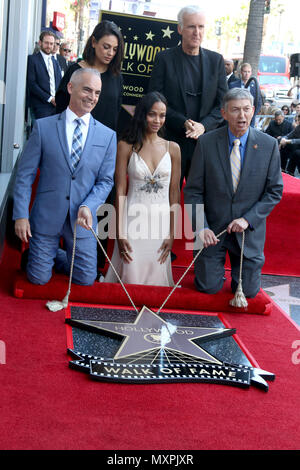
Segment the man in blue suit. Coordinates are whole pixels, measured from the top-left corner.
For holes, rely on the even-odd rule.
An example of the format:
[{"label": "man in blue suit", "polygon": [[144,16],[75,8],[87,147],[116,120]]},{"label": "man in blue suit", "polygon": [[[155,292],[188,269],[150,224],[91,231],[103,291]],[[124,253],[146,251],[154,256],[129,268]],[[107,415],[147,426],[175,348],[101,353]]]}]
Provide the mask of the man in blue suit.
[{"label": "man in blue suit", "polygon": [[52,32],[46,31],[41,33],[39,42],[40,50],[37,54],[30,55],[28,58],[27,75],[27,88],[30,107],[33,113],[33,117],[37,119],[55,114],[55,94],[62,77],[60,68],[57,62],[52,55],[55,41],[55,36]]},{"label": "man in blue suit", "polygon": [[[240,71],[241,78],[234,81],[228,82],[229,89],[234,88],[245,88],[248,81],[252,75],[252,66],[248,63],[242,63]],[[260,90],[257,97],[257,92],[256,83],[252,80],[249,85],[248,89],[253,97],[255,106],[255,110],[251,124],[252,127],[255,127],[255,118],[259,111],[262,105],[262,99]]]},{"label": "man in blue suit", "polygon": [[[97,276],[97,243],[89,228],[96,230],[97,219],[96,214],[97,208],[105,202],[113,184],[116,150],[116,137],[115,132],[95,120],[90,114],[97,102],[101,91],[101,76],[96,70],[83,68],[74,72],[68,85],[70,100],[69,106],[63,113],[42,119],[36,120],[33,130],[20,160],[15,184],[13,217],[17,236],[24,242],[29,241],[29,251],[27,267],[27,277],[34,284],[45,284],[50,280],[61,237],[65,240],[66,268],[70,268],[72,254],[74,225],[78,223],[73,275],[72,279],[76,284],[91,285]],[[35,199],[29,217],[29,208],[31,196],[31,190],[38,168],[40,173]]]}]

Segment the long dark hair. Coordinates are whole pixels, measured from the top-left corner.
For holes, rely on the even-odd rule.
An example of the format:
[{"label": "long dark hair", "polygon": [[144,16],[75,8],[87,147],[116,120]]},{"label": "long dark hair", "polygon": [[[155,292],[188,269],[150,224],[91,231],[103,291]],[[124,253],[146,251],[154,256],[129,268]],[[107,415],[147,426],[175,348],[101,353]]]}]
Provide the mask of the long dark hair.
[{"label": "long dark hair", "polygon": [[96,26],[92,34],[89,38],[86,44],[83,54],[83,59],[91,66],[93,66],[95,61],[95,50],[92,44],[93,38],[97,42],[104,36],[109,35],[113,35],[117,37],[118,41],[118,48],[116,54],[110,63],[108,67],[112,74],[119,75],[121,70],[121,63],[123,59],[124,51],[124,42],[123,37],[118,27],[113,21],[104,20]]},{"label": "long dark hair", "polygon": [[[124,132],[121,137],[121,139],[134,146],[136,151],[140,151],[143,145],[143,141],[145,137],[147,126],[147,115],[153,106],[157,102],[163,102],[167,107],[167,101],[165,97],[160,93],[156,91],[146,93],[138,103],[135,109],[135,111],[128,128]],[[161,137],[163,134],[163,128],[161,128],[158,133]]]}]

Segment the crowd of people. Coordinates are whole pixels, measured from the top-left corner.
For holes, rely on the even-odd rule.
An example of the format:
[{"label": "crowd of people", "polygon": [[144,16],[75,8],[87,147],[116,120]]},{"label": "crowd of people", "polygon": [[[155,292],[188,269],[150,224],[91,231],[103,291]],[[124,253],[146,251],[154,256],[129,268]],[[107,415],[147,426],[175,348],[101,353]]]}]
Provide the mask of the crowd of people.
[{"label": "crowd of people", "polygon": [[292,176],[295,176],[296,167],[299,172],[300,166],[299,152],[300,148],[299,142],[300,134],[300,102],[295,100],[291,103],[290,107],[285,104],[280,108],[272,106],[266,105],[263,107],[261,116],[269,116],[261,122],[261,130],[278,140],[281,159],[281,167],[282,171]]},{"label": "crowd of people", "polygon": [[[73,283],[90,286],[98,277],[101,265],[93,232],[97,225],[97,208],[107,201],[116,208],[116,238],[112,259],[112,266],[102,278],[105,282],[116,282],[120,279],[126,283],[173,286],[172,265],[172,249],[176,228],[176,207],[180,206],[180,192],[184,187],[184,201],[192,208],[191,217],[196,237],[195,250],[199,240],[204,248],[195,265],[195,286],[200,292],[215,293],[223,287],[226,252],[231,258],[232,291],[237,290],[242,239],[242,233],[247,231],[244,250],[243,283],[247,297],[255,297],[260,287],[266,217],[280,200],[283,188],[282,183],[280,152],[284,153],[289,170],[298,164],[298,153],[287,153],[298,138],[298,127],[288,126],[281,110],[264,132],[255,128],[255,118],[263,105],[260,93],[249,81],[252,71],[250,64],[242,64],[240,80],[233,73],[233,63],[216,52],[202,47],[206,19],[203,10],[195,6],[182,8],[178,15],[178,31],[181,36],[180,45],[157,53],[147,92],[137,104],[134,114],[127,128],[118,133],[118,117],[122,101],[122,83],[121,64],[124,52],[124,43],[119,27],[110,21],[103,21],[96,26],[86,45],[81,59],[75,63],[68,63],[69,46],[58,42],[54,34],[48,31],[41,33],[38,52],[29,57],[27,82],[29,104],[33,121],[33,128],[19,163],[14,192],[14,217],[16,235],[24,242],[29,242],[27,276],[31,283],[44,284],[50,280],[53,269],[68,274],[73,263]],[[39,180],[31,211],[32,185],[39,169]],[[76,247],[74,259],[72,249],[76,225]],[[203,206],[205,211],[200,218],[198,212]],[[217,234],[225,229],[225,235],[219,238]]]}]

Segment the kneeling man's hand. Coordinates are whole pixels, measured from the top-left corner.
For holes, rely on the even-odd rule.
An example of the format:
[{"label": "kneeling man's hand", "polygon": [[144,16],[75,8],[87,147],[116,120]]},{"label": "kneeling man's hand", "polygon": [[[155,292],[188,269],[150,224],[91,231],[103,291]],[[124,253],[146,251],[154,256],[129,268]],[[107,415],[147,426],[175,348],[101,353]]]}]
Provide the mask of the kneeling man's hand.
[{"label": "kneeling man's hand", "polygon": [[246,219],[242,218],[235,219],[228,225],[227,230],[228,233],[237,232],[241,233],[242,232],[246,230],[248,228],[249,224]]},{"label": "kneeling man's hand", "polygon": [[32,236],[31,231],[29,220],[26,218],[19,218],[21,219],[16,219],[15,224],[15,231],[16,235],[20,238],[22,242],[26,242],[27,243]]},{"label": "kneeling man's hand", "polygon": [[210,246],[215,246],[219,241],[219,240],[215,235],[213,231],[209,229],[203,229],[199,234],[199,236],[201,240],[203,243],[204,248],[206,248]]},{"label": "kneeling man's hand", "polygon": [[86,206],[83,206],[79,208],[79,209],[77,217],[77,224],[88,230],[92,227],[92,221],[93,223],[92,216],[90,209]]}]

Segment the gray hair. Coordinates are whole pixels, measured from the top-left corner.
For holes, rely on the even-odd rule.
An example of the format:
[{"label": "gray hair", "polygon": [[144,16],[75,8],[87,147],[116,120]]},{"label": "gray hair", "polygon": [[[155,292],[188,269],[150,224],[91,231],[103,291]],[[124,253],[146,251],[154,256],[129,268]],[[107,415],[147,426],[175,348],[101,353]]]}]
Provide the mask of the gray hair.
[{"label": "gray hair", "polygon": [[224,95],[222,104],[222,108],[226,110],[229,101],[236,100],[249,100],[251,104],[251,106],[253,106],[254,101],[253,97],[248,89],[242,88],[232,88]]},{"label": "gray hair", "polygon": [[275,111],[274,116],[275,117],[280,116],[284,116],[284,114],[282,110],[279,109]]},{"label": "gray hair", "polygon": [[71,75],[70,82],[73,84],[78,84],[82,78],[82,75],[86,73],[92,74],[96,75],[101,81],[101,75],[99,71],[95,69],[91,68],[86,68],[80,67],[80,68],[73,72],[72,77]]},{"label": "gray hair", "polygon": [[66,41],[65,41],[60,44],[60,48],[62,48],[68,46],[69,46],[70,50],[71,48],[71,43]]},{"label": "gray hair", "polygon": [[182,8],[178,13],[177,17],[179,26],[182,27],[183,25],[183,19],[184,15],[187,15],[199,13],[204,15],[205,17],[205,12],[202,8],[197,5],[190,5],[192,6],[187,6]]}]

